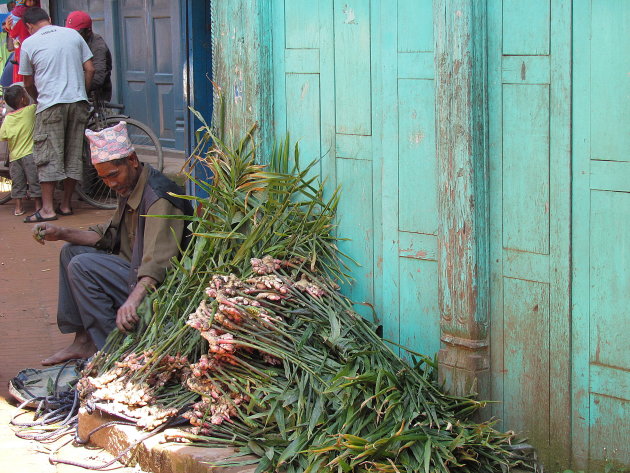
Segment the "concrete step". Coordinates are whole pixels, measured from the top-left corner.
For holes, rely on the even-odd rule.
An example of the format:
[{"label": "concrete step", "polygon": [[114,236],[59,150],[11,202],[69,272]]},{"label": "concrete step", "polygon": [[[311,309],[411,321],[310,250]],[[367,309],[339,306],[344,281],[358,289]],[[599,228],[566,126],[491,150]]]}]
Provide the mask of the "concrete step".
[{"label": "concrete step", "polygon": [[[177,433],[179,429],[168,429],[143,441],[124,458],[126,464],[137,465],[144,470],[154,473],[251,473],[255,471],[256,466],[240,467],[228,467],[214,466],[234,454],[235,450],[227,448],[214,448],[196,447],[178,443],[165,443],[165,435],[172,435]],[[117,455],[147,434],[132,426],[122,425],[114,425],[103,428],[89,437],[89,444],[103,448],[113,455]],[[85,441],[91,431],[105,423],[121,419],[105,413],[97,409],[91,414],[82,408],[79,414],[79,437]],[[241,457],[238,459],[254,459],[254,457]]]}]

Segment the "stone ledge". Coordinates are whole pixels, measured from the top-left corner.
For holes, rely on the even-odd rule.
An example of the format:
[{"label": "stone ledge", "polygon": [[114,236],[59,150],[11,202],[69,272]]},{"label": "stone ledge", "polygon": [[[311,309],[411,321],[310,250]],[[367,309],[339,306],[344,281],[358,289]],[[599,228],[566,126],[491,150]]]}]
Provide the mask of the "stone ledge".
[{"label": "stone ledge", "polygon": [[[169,429],[145,440],[121,461],[133,464],[138,464],[143,470],[155,473],[251,473],[255,472],[255,466],[239,467],[220,467],[211,465],[226,459],[234,453],[233,449],[195,447],[184,444],[164,443],[164,433],[173,433],[177,429]],[[132,426],[120,425],[113,425],[102,429],[91,436],[89,443],[105,449],[111,454],[116,455],[146,434]],[[97,410],[90,415],[83,407],[79,413],[78,434],[81,439],[85,439],[92,430],[106,423],[120,419]]]}]

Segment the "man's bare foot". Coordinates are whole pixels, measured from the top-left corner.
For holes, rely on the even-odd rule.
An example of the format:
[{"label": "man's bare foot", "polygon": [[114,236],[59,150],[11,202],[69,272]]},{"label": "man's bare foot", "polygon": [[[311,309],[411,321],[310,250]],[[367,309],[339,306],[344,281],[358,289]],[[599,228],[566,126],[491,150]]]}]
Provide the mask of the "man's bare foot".
[{"label": "man's bare foot", "polygon": [[75,339],[72,344],[41,361],[42,366],[48,366],[57,364],[74,359],[86,359],[96,353],[97,349],[89,336],[86,332],[79,332],[75,335]]}]

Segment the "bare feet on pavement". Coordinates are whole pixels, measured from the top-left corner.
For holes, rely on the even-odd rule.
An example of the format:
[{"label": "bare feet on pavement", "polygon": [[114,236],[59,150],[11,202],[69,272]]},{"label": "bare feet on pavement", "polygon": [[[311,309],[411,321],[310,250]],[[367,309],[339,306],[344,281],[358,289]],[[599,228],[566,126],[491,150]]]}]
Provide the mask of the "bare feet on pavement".
[{"label": "bare feet on pavement", "polygon": [[72,344],[43,360],[41,364],[44,366],[48,366],[53,365],[74,359],[86,359],[96,353],[97,349],[88,334],[84,331],[76,333],[75,338]]}]

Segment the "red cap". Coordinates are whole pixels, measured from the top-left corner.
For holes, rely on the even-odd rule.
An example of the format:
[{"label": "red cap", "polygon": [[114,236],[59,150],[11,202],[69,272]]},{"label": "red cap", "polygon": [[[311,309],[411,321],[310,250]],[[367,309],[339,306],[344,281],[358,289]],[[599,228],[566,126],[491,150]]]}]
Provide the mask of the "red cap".
[{"label": "red cap", "polygon": [[80,11],[73,11],[68,15],[65,26],[78,31],[78,30],[92,27],[92,20],[90,16],[86,12]]}]

